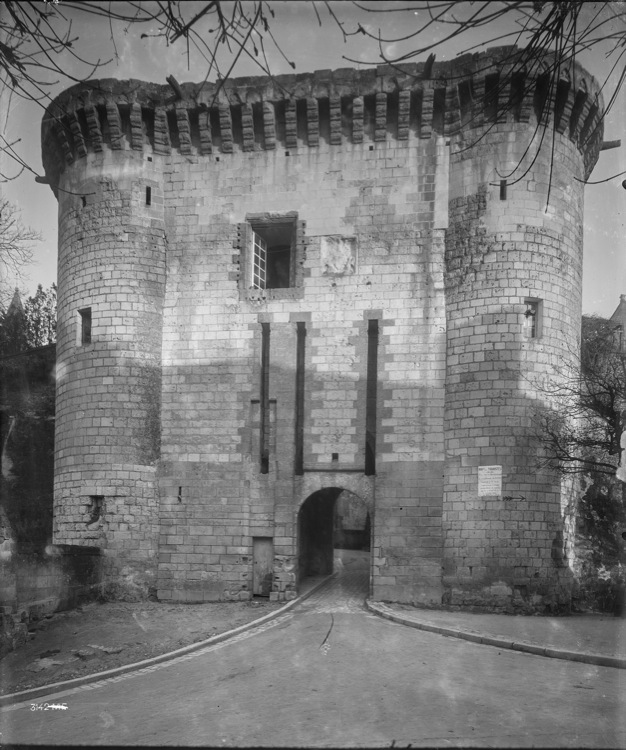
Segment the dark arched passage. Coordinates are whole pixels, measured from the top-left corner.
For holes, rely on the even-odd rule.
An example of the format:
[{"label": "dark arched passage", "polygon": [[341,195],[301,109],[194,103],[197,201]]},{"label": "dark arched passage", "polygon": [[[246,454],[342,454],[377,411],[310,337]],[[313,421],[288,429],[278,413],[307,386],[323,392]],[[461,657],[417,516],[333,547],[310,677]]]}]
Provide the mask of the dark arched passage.
[{"label": "dark arched passage", "polygon": [[299,554],[299,567],[300,577],[326,575],[333,573],[333,534],[335,501],[341,492],[340,488],[327,488],[318,491],[309,496],[301,507],[298,518]]},{"label": "dark arched passage", "polygon": [[353,565],[356,561],[355,555],[369,559],[371,524],[367,506],[358,496],[341,488],[332,487],[319,490],[310,495],[301,506],[298,517],[299,577],[328,575],[333,572],[335,562],[342,566],[348,549],[354,554],[346,556]]}]

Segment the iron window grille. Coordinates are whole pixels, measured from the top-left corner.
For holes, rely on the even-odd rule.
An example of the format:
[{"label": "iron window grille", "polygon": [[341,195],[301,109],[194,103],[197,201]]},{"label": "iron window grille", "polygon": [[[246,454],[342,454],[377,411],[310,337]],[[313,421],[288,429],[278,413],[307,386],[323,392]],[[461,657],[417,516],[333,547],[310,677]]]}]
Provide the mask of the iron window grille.
[{"label": "iron window grille", "polygon": [[240,249],[240,255],[242,287],[249,290],[264,290],[287,289],[302,285],[302,263],[304,255],[304,222],[298,220],[296,211],[283,214],[256,214],[247,216],[248,222],[238,225],[237,241],[234,245]]}]

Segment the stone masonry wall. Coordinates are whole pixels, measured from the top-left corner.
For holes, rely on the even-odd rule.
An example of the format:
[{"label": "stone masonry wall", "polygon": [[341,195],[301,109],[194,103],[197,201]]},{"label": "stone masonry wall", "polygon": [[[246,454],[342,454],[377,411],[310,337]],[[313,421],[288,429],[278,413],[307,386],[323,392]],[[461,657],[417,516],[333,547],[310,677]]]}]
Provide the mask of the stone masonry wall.
[{"label": "stone masonry wall", "polygon": [[[537,469],[531,426],[534,409],[545,402],[532,379],[568,359],[580,318],[581,183],[593,166],[602,140],[600,95],[596,83],[574,63],[552,89],[515,48],[501,48],[424,68],[424,64],[227,81],[173,87],[109,80],[72,88],[53,103],[42,127],[46,177],[60,199],[59,364],[54,540],[103,547],[109,583],[119,596],[144,595],[153,587],[164,600],[248,599],[253,593],[255,548],[271,554],[272,599],[292,599],[299,581],[298,517],[308,497],[329,501],[343,489],[357,494],[371,513],[371,592],[375,599],[434,604],[444,599],[452,604],[545,609],[566,599],[566,508],[557,478]],[[252,290],[252,228],[282,220],[292,227],[290,287]],[[503,489],[492,496],[478,495],[478,475],[485,466],[502,468]],[[523,338],[524,314],[530,302],[540,314],[540,335]],[[554,123],[554,163],[548,138],[527,148],[538,123]],[[80,310],[92,311],[92,342],[80,344]],[[519,180],[508,177],[520,161]]]},{"label": "stone masonry wall", "polygon": [[[159,596],[163,598],[248,598],[251,590],[252,537],[273,537],[279,594],[286,596],[294,590],[297,562],[296,522],[299,505],[306,499],[294,491],[294,418],[297,321],[306,324],[304,472],[331,473],[335,484],[343,487],[351,472],[364,470],[366,353],[368,318],[380,320],[378,445],[380,453],[376,479],[376,556],[381,562],[373,577],[377,596],[409,600],[421,597],[424,576],[440,576],[432,543],[440,506],[441,464],[441,420],[443,400],[443,340],[442,247],[433,248],[431,237],[436,141],[401,143],[390,140],[370,150],[370,144],[333,146],[322,141],[316,149],[234,152],[227,162],[197,158],[172,159],[166,186],[169,267],[165,313],[163,375],[162,491]],[[258,213],[284,214],[295,211],[307,227],[301,287],[254,292],[243,287],[237,273],[245,265],[244,248],[235,253],[237,225]],[[258,450],[261,324],[270,326],[269,394],[271,426],[269,472],[261,475]],[[353,237],[355,253],[339,268],[329,255],[327,237]],[[393,518],[401,504],[402,523]]]},{"label": "stone masonry wall", "polygon": [[[558,371],[576,356],[581,315],[582,201],[583,158],[570,138],[555,133],[553,173],[550,181],[551,143],[539,149],[530,129],[509,124],[493,126],[486,135],[468,131],[452,145],[450,223],[446,247],[448,339],[445,436],[448,455],[444,504],[444,583],[448,603],[519,608],[558,608],[568,601],[566,562],[563,558],[566,498],[561,498],[560,478],[541,468],[533,414],[536,407],[550,404],[550,391],[558,382]],[[502,493],[478,496],[478,473],[483,466],[502,466]],[[526,300],[540,300],[535,338],[525,336]],[[512,173],[504,192],[499,179]]]},{"label": "stone masonry wall", "polygon": [[[105,555],[105,574],[114,594],[123,597],[145,596],[155,580],[158,531],[158,502],[155,484],[155,466],[159,455],[161,374],[160,370],[161,322],[165,276],[165,248],[162,193],[159,188],[161,167],[141,154],[108,150],[90,155],[62,176],[64,191],[60,193],[59,268],[54,542],[102,547]],[[81,344],[81,317],[78,311],[91,308],[91,342]],[[146,205],[146,184],[152,187],[151,205]],[[94,498],[99,498],[100,508],[94,508]]]}]

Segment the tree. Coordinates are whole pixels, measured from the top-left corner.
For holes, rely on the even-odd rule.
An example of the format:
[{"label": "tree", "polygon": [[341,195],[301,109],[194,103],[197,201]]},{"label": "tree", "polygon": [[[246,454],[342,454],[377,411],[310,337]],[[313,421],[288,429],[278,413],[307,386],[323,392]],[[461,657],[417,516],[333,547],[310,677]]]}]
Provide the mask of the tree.
[{"label": "tree", "polygon": [[537,436],[545,451],[545,463],[563,474],[576,476],[580,482],[580,491],[576,511],[575,567],[579,584],[579,596],[589,604],[600,609],[622,611],[625,556],[621,534],[626,526],[626,486],[617,479],[616,472],[620,457],[620,437],[625,427],[623,407],[626,401],[626,364],[619,337],[620,332],[610,320],[592,316],[584,316],[582,322],[582,344],[577,366],[572,369],[563,369],[538,387],[539,394],[548,396],[553,405],[538,412]]},{"label": "tree", "polygon": [[18,546],[18,551],[41,551],[50,539],[52,527],[55,385],[53,374],[55,356],[54,347],[41,348],[54,342],[56,337],[56,288],[54,284],[46,291],[40,283],[36,293],[23,305],[17,288],[7,310],[0,315],[0,444],[2,455],[0,478],[0,503],[7,516]]},{"label": "tree", "polygon": [[32,261],[32,243],[41,239],[40,235],[36,232],[22,224],[18,209],[0,196],[0,299],[7,299],[11,289],[11,280],[15,281],[20,278],[22,269]]},{"label": "tree", "polygon": [[45,291],[40,283],[34,296],[29,297],[23,306],[19,292],[16,288],[11,304],[5,312],[0,313],[0,356],[14,355],[32,349],[48,345],[56,341],[56,284]]},{"label": "tree", "polygon": [[[606,110],[611,111],[626,76],[626,4],[619,2],[588,3],[583,0],[521,1],[472,3],[456,0],[406,1],[408,2],[307,2],[312,22],[338,31],[344,44],[371,42],[379,52],[366,62],[396,64],[424,59],[423,77],[429,77],[435,55],[453,44],[455,53],[461,54],[490,46],[512,44],[525,47],[525,53],[515,63],[532,73],[539,68],[546,79],[549,94],[553,94],[573,61],[585,52],[601,48],[606,57],[608,73],[602,87],[608,92]],[[167,45],[185,45],[188,60],[201,61],[205,81],[213,76],[222,82],[233,74],[243,59],[251,60],[265,75],[272,75],[272,57],[279,56],[294,70],[297,64],[282,52],[287,40],[275,38],[276,16],[286,5],[258,0],[224,2],[213,0],[195,3],[170,0],[119,4],[66,0],[62,3],[6,0],[0,9],[0,74],[16,95],[46,105],[57,78],[67,82],[89,81],[109,60],[89,60],[80,51],[82,39],[73,32],[72,20],[100,16],[109,22],[112,60],[118,57],[116,35],[139,32],[142,39],[157,38]],[[16,150],[16,142],[3,141],[2,147],[21,169],[32,169]],[[392,20],[402,13],[402,33],[391,34]],[[363,64],[364,59],[348,54],[343,57],[351,63]],[[543,55],[547,48],[555,53],[548,62]]]},{"label": "tree", "polygon": [[28,348],[26,319],[24,309],[18,289],[16,288],[11,303],[6,311],[0,313],[0,356],[9,356],[17,354],[24,351]]},{"label": "tree", "polygon": [[33,348],[47,345],[56,342],[56,319],[57,289],[54,282],[49,289],[44,291],[43,286],[39,284],[35,295],[30,297],[25,304],[26,332],[27,346]]},{"label": "tree", "polygon": [[0,358],[0,443],[2,447],[2,457],[0,477],[0,504],[9,522],[18,552],[43,552],[45,545],[50,542],[52,531],[55,393],[54,370],[54,348],[37,348],[15,355]]},{"label": "tree", "polygon": [[626,395],[626,370],[624,356],[617,343],[615,327],[608,320],[594,316],[583,316],[582,323],[581,350],[574,367],[558,368],[554,377],[541,384],[536,384],[539,392],[549,396],[554,406],[538,411],[538,435],[546,451],[546,463],[563,474],[583,474],[590,471],[614,476],[620,457],[620,438],[625,427],[622,410]]}]

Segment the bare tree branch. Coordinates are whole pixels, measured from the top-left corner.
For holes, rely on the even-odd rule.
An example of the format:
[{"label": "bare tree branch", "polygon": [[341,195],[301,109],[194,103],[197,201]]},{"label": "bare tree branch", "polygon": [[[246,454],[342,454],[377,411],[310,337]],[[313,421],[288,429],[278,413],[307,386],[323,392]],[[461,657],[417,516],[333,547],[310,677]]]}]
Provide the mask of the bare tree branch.
[{"label": "bare tree branch", "polygon": [[543,464],[566,474],[577,474],[595,471],[615,476],[620,455],[620,437],[625,428],[622,409],[626,403],[626,369],[624,355],[617,341],[615,327],[609,320],[586,315],[583,319],[581,352],[574,365],[556,369],[552,376],[533,383],[534,387],[551,405],[537,409],[536,422],[536,436],[546,452]]},{"label": "bare tree branch", "polygon": [[[287,56],[280,38],[272,27],[275,13],[272,3],[262,0],[239,1],[211,0],[194,4],[171,0],[117,4],[92,0],[66,0],[58,4],[36,0],[7,0],[0,4],[0,77],[18,96],[45,106],[51,101],[51,87],[60,81],[83,82],[92,79],[109,60],[91,60],[80,51],[81,38],[73,32],[72,21],[86,15],[108,19],[113,60],[118,57],[114,24],[122,24],[124,33],[133,28],[140,32],[141,38],[161,38],[167,46],[184,41],[189,63],[191,54],[199,55],[204,64],[203,81],[214,77],[222,83],[233,74],[242,59],[252,60],[262,74],[272,76],[267,54],[269,42],[292,69],[297,64]],[[608,71],[600,86],[609,89],[605,115],[613,106],[626,78],[626,2],[587,3],[583,0],[549,1],[513,0],[501,3],[448,0],[422,0],[394,8],[383,2],[361,2],[324,3],[329,15],[325,22],[339,31],[343,44],[357,36],[376,43],[379,53],[369,64],[384,63],[395,66],[424,57],[453,42],[459,56],[475,49],[506,43],[525,47],[515,64],[533,74],[541,65],[550,95],[555,92],[563,70],[584,52],[598,48],[605,52]],[[390,28],[389,13],[406,15],[403,33],[395,35],[383,31]],[[323,23],[315,2],[301,3],[311,9],[312,18]],[[538,124],[534,140],[543,141],[547,135],[545,124]],[[504,113],[513,105],[499,96],[498,108]],[[371,24],[354,20],[354,10],[375,22]],[[343,55],[347,61],[362,65],[363,59]],[[70,55],[74,63],[73,70],[64,63],[65,55]],[[556,52],[546,65],[545,50]],[[583,134],[587,141],[597,136],[594,131]],[[6,153],[11,160],[17,157],[13,150]]]},{"label": "bare tree branch", "polygon": [[19,211],[10,203],[0,196],[0,298],[4,303],[22,276],[22,269],[32,262],[32,243],[41,240],[40,234],[22,224]]}]

